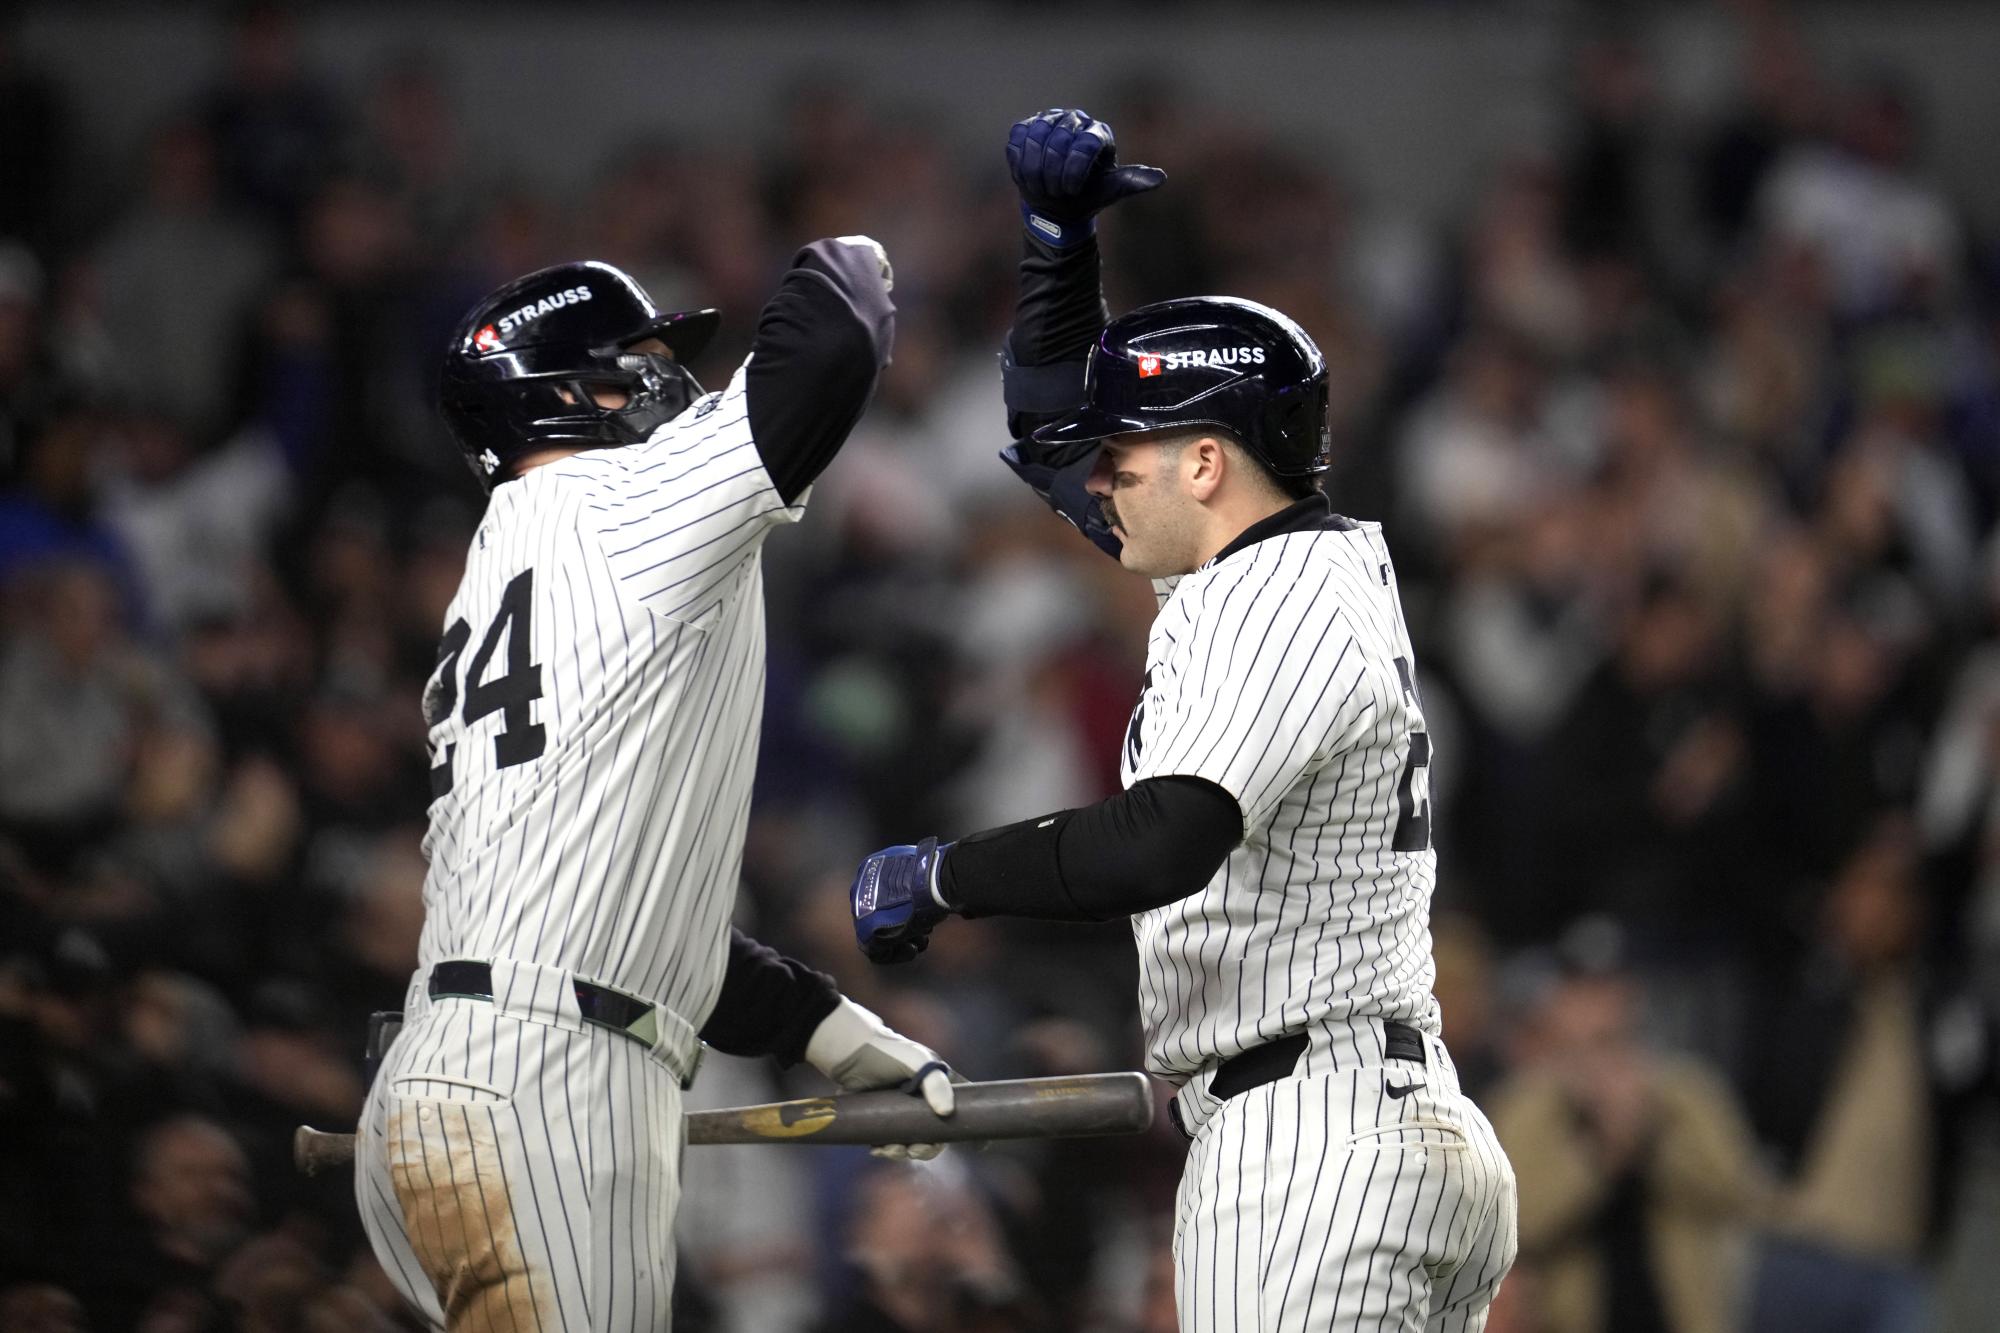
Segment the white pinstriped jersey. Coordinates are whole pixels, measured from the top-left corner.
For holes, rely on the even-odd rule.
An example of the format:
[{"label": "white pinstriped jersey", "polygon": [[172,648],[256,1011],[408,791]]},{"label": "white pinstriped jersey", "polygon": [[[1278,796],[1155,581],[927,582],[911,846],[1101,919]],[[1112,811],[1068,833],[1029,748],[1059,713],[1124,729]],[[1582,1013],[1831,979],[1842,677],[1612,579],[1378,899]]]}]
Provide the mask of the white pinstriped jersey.
[{"label": "white pinstriped jersey", "polygon": [[774,488],[751,437],[742,368],[723,392],[706,396],[639,445],[587,451],[533,469],[496,489],[472,544],[425,704],[434,767],[421,965],[449,958],[506,958],[552,966],[665,1004],[698,1029],[712,1008],[722,980],[757,751],[766,666],[761,541],[776,525],[802,516],[805,496],[788,507]]},{"label": "white pinstriped jersey", "polygon": [[1120,772],[1125,785],[1170,774],[1202,777],[1232,793],[1243,811],[1245,836],[1201,893],[1133,917],[1140,962],[1139,998],[1149,1069],[1177,1084],[1217,1061],[1316,1024],[1370,1016],[1434,1028],[1428,915],[1436,868],[1429,836],[1428,745],[1392,563],[1379,525],[1335,518],[1319,529],[1278,533],[1232,551],[1174,582],[1151,629],[1145,687],[1128,731]]}]

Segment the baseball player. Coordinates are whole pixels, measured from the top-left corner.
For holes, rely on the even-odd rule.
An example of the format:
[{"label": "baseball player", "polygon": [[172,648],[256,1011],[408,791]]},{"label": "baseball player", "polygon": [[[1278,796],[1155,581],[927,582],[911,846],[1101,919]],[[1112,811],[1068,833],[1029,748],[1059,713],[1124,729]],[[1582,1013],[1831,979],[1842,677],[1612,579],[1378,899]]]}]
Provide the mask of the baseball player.
[{"label": "baseball player", "polygon": [[514,281],[480,303],[452,336],[441,379],[442,414],[491,499],[474,538],[423,702],[433,763],[421,963],[408,988],[403,1029],[372,1085],[357,1138],[357,1199],[374,1249],[402,1294],[435,1326],[457,1329],[663,1329],[669,1327],[685,1089],[704,1041],[726,1052],[808,1061],[847,1089],[905,1085],[943,1116],[954,1109],[949,1073],[935,1055],[836,994],[831,981],[730,929],[758,741],[765,663],[760,546],[773,529],[801,517],[809,486],[853,427],[889,354],[893,323],[888,260],[868,237],[843,237],[803,248],[759,319],[751,353],[720,393],[704,393],[682,365],[714,332],[715,310],[661,313],[629,275],[601,262],[563,264]]},{"label": "baseball player", "polygon": [[858,941],[877,962],[911,958],[946,916],[1010,915],[1074,921],[1131,917],[1140,957],[1140,1001],[1149,1070],[1177,1086],[1173,1117],[1191,1139],[1175,1217],[1176,1302],[1183,1331],[1478,1329],[1516,1250],[1515,1181],[1486,1119],[1459,1090],[1433,998],[1428,909],[1435,875],[1426,766],[1431,753],[1390,555],[1379,526],[1338,516],[1313,480],[1328,466],[1326,370],[1319,349],[1290,318],[1253,302],[1220,297],[1166,301],[1105,322],[1092,217],[1107,204],[1162,183],[1157,169],[1118,165],[1110,128],[1078,112],[1051,111],[1015,125],[1006,150],[1027,226],[1017,313],[1002,360],[1014,446],[1003,456],[1049,503],[1128,569],[1161,581],[1143,688],[1123,744],[1121,795],[944,843],[932,837],[868,856],[850,891]]}]

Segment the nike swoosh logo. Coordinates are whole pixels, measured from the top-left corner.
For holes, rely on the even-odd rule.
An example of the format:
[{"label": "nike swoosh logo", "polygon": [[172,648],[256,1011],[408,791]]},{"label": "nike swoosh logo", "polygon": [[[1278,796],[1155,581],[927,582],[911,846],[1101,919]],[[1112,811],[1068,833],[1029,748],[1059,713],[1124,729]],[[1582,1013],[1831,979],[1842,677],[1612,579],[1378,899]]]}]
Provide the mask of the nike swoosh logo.
[{"label": "nike swoosh logo", "polygon": [[1428,1086],[1423,1082],[1416,1082],[1401,1086],[1390,1084],[1386,1085],[1387,1094],[1392,1099],[1400,1099],[1419,1089]]}]

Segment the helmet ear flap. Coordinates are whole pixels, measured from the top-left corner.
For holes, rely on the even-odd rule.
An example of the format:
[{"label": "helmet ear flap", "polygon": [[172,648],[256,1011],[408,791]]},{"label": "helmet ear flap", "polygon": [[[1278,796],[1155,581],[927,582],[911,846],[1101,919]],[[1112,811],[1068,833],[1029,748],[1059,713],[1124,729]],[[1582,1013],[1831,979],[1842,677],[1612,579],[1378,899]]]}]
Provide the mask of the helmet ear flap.
[{"label": "helmet ear flap", "polygon": [[1294,447],[1269,452],[1271,456],[1303,456],[1309,451],[1303,446],[1310,445],[1311,458],[1307,466],[1295,470],[1300,473],[1323,470],[1330,462],[1330,429],[1327,419],[1329,397],[1326,379],[1322,376],[1303,384],[1283,387],[1266,401],[1260,422],[1267,443],[1287,443]]}]

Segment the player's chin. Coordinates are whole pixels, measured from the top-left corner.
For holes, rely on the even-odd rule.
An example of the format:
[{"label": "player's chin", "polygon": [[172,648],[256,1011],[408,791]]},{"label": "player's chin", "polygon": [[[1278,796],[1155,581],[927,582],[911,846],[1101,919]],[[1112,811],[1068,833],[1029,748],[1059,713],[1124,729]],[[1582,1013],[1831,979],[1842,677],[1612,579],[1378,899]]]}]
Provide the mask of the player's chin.
[{"label": "player's chin", "polygon": [[1127,540],[1121,548],[1120,557],[1121,565],[1129,571],[1150,578],[1162,577],[1164,571],[1160,561],[1142,546],[1136,546]]}]

